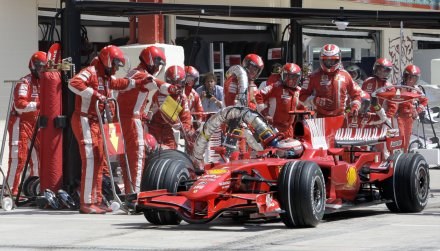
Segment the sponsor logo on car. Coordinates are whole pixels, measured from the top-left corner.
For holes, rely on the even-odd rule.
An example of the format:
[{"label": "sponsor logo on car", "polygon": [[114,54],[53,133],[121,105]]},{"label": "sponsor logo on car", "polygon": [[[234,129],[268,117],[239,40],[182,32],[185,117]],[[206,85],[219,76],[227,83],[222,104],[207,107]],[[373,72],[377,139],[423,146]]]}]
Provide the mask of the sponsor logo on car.
[{"label": "sponsor logo on car", "polygon": [[352,166],[348,168],[346,176],[347,182],[347,186],[352,187],[356,184],[357,178],[356,168],[353,166]]},{"label": "sponsor logo on car", "polygon": [[221,175],[227,173],[228,170],[226,169],[211,169],[213,170],[208,170],[207,173],[213,175]]}]

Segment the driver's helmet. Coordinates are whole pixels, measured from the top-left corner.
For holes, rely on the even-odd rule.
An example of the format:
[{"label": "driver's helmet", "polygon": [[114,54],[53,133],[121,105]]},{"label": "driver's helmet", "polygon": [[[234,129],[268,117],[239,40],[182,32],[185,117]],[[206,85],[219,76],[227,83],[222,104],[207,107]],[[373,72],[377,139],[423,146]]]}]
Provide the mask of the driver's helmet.
[{"label": "driver's helmet", "polygon": [[304,146],[303,145],[300,141],[296,139],[287,138],[279,141],[278,140],[277,149],[277,154],[281,157],[290,159],[299,157],[303,154],[304,150]]},{"label": "driver's helmet", "polygon": [[45,68],[47,64],[47,55],[46,53],[41,51],[36,51],[31,57],[28,64],[29,69],[31,73],[34,77],[39,78],[40,73],[45,70]]},{"label": "driver's helmet", "polygon": [[185,83],[185,76],[186,76],[184,68],[180,66],[176,65],[172,65],[166,70],[165,75],[166,82],[176,86],[176,88],[183,88]]},{"label": "driver's helmet", "polygon": [[409,65],[407,66],[406,66],[404,71],[403,74],[403,83],[404,85],[413,86],[417,83],[420,77],[421,73],[421,71],[419,67],[415,65]]},{"label": "driver's helmet", "polygon": [[320,59],[319,57],[321,69],[325,72],[329,73],[333,73],[334,72],[342,67],[341,58],[342,58],[340,49],[337,45],[333,44],[326,44],[321,48],[320,55]]},{"label": "driver's helmet", "polygon": [[186,65],[185,70],[186,75],[185,84],[191,87],[198,85],[199,79],[200,76],[198,71],[195,67],[191,66],[187,66]]},{"label": "driver's helmet", "polygon": [[54,209],[61,209],[61,206],[59,202],[57,197],[54,192],[49,189],[45,189],[44,194],[45,199],[46,199],[49,206]]},{"label": "driver's helmet", "polygon": [[258,78],[262,71],[264,67],[264,63],[262,59],[259,55],[255,54],[249,54],[243,59],[242,64],[242,66],[246,71],[250,80],[254,80]]},{"label": "driver's helmet", "polygon": [[113,45],[109,45],[103,48],[102,48],[98,56],[100,64],[101,63],[104,67],[106,76],[111,76],[115,74],[118,69],[125,66],[128,60],[124,55],[123,51],[118,47]]},{"label": "driver's helmet", "polygon": [[393,66],[392,62],[386,58],[378,58],[374,64],[373,69],[373,74],[380,79],[384,80],[388,80],[391,75]]},{"label": "driver's helmet", "polygon": [[65,191],[61,189],[57,191],[57,197],[61,205],[62,205],[66,208],[73,209],[77,207],[77,206],[73,198]]},{"label": "driver's helmet", "polygon": [[361,70],[359,66],[355,65],[351,65],[345,68],[346,70],[351,76],[354,81],[360,80],[361,78]]},{"label": "driver's helmet", "polygon": [[300,82],[301,78],[301,68],[297,65],[293,63],[287,63],[283,66],[281,74],[281,79],[284,85],[285,86],[289,88],[293,88],[297,87]]},{"label": "driver's helmet", "polygon": [[164,51],[163,51],[159,48],[155,46],[149,46],[141,51],[139,58],[140,62],[145,65],[147,72],[155,76],[157,76],[161,71],[165,65],[166,63],[166,59]]}]

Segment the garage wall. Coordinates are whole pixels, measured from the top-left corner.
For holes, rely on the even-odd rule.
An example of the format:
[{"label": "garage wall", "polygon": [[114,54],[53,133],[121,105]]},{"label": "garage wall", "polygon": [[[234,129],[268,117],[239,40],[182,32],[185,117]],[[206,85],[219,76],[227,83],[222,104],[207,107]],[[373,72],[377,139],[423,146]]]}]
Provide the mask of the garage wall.
[{"label": "garage wall", "polygon": [[[26,75],[29,71],[27,67],[29,58],[38,48],[37,37],[37,5],[35,1],[0,0],[0,31],[2,34],[0,41],[0,54],[3,58],[0,61],[0,137],[3,137],[3,133],[6,116],[7,104],[9,100],[10,86],[4,83],[5,80],[14,80]],[[3,157],[3,170],[6,171],[7,165],[8,148],[6,141],[5,153]]]},{"label": "garage wall", "polygon": [[434,76],[438,76],[437,71],[433,72],[431,72],[431,62],[433,59],[440,60],[440,50],[436,49],[426,49],[424,50],[415,50],[414,53],[414,64],[420,67],[422,72],[421,75],[421,79],[429,84],[431,84],[440,85],[439,77],[435,78],[431,78]]}]

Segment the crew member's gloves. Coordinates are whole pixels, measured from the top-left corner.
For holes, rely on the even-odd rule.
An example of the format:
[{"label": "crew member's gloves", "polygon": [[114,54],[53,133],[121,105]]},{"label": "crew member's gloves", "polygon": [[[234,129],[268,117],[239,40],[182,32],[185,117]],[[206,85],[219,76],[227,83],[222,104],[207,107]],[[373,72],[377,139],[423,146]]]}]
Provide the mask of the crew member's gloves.
[{"label": "crew member's gloves", "polygon": [[415,110],[413,107],[411,114],[411,115],[413,119],[417,119],[419,116],[419,114],[416,108]]},{"label": "crew member's gloves", "polygon": [[331,106],[332,106],[334,102],[330,99],[326,98],[316,97],[314,99],[314,104],[317,106],[329,108],[331,108]]},{"label": "crew member's gloves", "polygon": [[266,116],[265,118],[269,124],[273,124],[273,117],[269,116]]},{"label": "crew member's gloves", "polygon": [[180,95],[182,93],[182,89],[177,87],[174,85],[169,84],[168,90],[169,94],[174,95]]},{"label": "crew member's gloves", "polygon": [[374,111],[377,112],[382,108],[378,101],[378,98],[376,97],[371,97],[371,107],[373,107]]},{"label": "crew member's gloves", "polygon": [[422,120],[426,118],[428,118],[428,116],[426,115],[428,115],[424,109],[423,111],[422,111],[418,113],[418,117]]},{"label": "crew member's gloves", "polygon": [[146,77],[148,78],[140,79],[136,80],[135,83],[136,87],[140,89],[141,92],[145,92],[155,90],[159,89],[158,88],[157,84],[155,81],[152,77]]},{"label": "crew member's gloves", "polygon": [[105,95],[103,95],[97,91],[95,90],[94,89],[93,96],[95,96],[99,101],[104,102],[105,102],[107,98]]},{"label": "crew member's gloves", "polygon": [[359,105],[357,104],[352,104],[350,111],[351,116],[353,117],[357,117],[359,113]]}]

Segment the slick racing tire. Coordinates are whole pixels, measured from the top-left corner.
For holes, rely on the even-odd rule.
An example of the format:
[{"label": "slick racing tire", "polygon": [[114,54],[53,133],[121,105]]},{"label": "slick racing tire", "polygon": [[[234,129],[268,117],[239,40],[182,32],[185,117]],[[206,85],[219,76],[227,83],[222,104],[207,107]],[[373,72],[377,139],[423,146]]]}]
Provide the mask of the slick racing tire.
[{"label": "slick racing tire", "polygon": [[30,176],[24,181],[23,186],[23,194],[26,196],[37,196],[33,194],[33,191],[31,191],[32,183],[36,181],[36,180],[40,178],[37,176]]},{"label": "slick racing tire", "polygon": [[[192,166],[186,161],[180,159],[162,158],[154,158],[153,160],[145,163],[149,163],[145,167],[141,185],[141,191],[148,191],[160,189],[166,189],[171,193],[175,193],[179,191],[186,190],[186,186],[182,186],[183,181],[190,180],[190,173],[188,169]],[[144,209],[144,216],[150,223],[158,225],[177,225],[181,223],[181,218],[175,212],[152,209]]]},{"label": "slick racing tire", "polygon": [[153,170],[149,169],[153,166],[152,164],[157,162],[159,159],[166,160],[178,160],[182,161],[186,165],[189,170],[193,170],[194,169],[193,164],[189,156],[185,153],[177,150],[171,149],[168,149],[164,150],[160,150],[156,151],[149,155],[145,161],[145,164],[142,176],[141,189],[141,191],[147,191],[156,189],[154,188],[149,188],[144,185],[144,177],[147,175],[151,177],[152,173]]},{"label": "slick racing tire", "polygon": [[394,172],[393,176],[385,181],[384,188],[384,194],[386,199],[393,201],[385,204],[390,211],[400,213],[414,213],[422,211],[426,206],[428,201],[430,176],[429,175],[429,168],[427,163],[423,156],[417,153],[399,153],[394,158]]},{"label": "slick racing tire", "polygon": [[40,192],[40,180],[39,176],[37,180],[36,178],[35,181],[30,184],[31,186],[30,190],[31,192],[31,196],[38,196],[43,193]]},{"label": "slick racing tire", "polygon": [[316,163],[308,161],[293,161],[285,164],[280,173],[278,179],[278,193],[277,197],[281,207],[285,212],[280,214],[283,223],[289,228],[312,227],[316,227],[323,217],[325,210],[326,195],[325,182],[321,169]]},{"label": "slick racing tire", "polygon": [[[184,152],[172,149],[166,149],[164,150],[158,150],[149,155],[146,159],[145,163],[145,167],[149,164],[147,163],[154,161],[159,158],[164,159],[175,159],[183,161],[189,165],[192,170],[193,166],[192,161],[188,154],[184,153]],[[144,169],[144,174],[145,172],[145,168]]]}]

